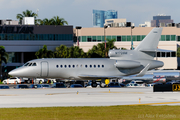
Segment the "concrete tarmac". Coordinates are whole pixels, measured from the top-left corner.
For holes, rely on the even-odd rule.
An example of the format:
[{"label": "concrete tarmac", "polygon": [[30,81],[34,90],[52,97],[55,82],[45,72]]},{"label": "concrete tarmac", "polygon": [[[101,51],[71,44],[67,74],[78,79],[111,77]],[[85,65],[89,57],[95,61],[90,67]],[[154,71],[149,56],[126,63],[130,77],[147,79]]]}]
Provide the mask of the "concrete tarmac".
[{"label": "concrete tarmac", "polygon": [[144,87],[140,88],[61,88],[39,89],[4,89],[0,90],[0,108],[24,107],[48,107],[69,106],[102,106],[123,105],[180,105],[180,92],[158,92],[154,93],[152,87]]}]

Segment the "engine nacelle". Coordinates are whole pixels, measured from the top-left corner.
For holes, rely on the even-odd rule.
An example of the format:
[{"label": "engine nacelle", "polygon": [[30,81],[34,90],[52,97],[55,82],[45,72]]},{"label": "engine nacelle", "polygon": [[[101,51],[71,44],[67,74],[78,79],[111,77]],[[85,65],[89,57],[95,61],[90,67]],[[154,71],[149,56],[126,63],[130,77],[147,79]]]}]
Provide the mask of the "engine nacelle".
[{"label": "engine nacelle", "polygon": [[129,68],[133,68],[141,66],[140,62],[133,61],[129,60],[117,60],[115,64],[116,67],[119,68],[124,68],[128,69]]}]

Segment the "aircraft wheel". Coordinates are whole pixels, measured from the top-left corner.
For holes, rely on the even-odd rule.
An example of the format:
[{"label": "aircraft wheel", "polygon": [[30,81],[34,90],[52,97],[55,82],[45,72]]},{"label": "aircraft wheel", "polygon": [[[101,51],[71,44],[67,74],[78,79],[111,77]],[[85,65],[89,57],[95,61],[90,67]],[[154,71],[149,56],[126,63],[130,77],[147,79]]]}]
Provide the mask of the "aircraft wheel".
[{"label": "aircraft wheel", "polygon": [[96,82],[92,82],[92,87],[97,87],[97,83]]}]

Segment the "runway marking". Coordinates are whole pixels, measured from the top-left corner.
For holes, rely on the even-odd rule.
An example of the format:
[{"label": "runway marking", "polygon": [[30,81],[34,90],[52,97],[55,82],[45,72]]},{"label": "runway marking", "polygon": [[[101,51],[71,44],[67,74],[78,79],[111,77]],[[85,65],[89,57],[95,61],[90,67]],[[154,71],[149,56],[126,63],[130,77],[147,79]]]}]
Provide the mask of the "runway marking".
[{"label": "runway marking", "polygon": [[18,95],[14,95],[8,94],[10,95],[0,95],[1,96],[20,96]]},{"label": "runway marking", "polygon": [[131,104],[127,106],[133,106],[146,105],[154,105],[167,104],[171,104],[180,103],[180,101],[176,102],[167,102],[155,103],[151,103],[139,104]]},{"label": "runway marking", "polygon": [[104,92],[100,92],[103,93],[128,93],[132,94],[130,93],[137,94],[144,94],[144,92],[114,92],[112,91],[108,92],[110,91],[106,91]]}]

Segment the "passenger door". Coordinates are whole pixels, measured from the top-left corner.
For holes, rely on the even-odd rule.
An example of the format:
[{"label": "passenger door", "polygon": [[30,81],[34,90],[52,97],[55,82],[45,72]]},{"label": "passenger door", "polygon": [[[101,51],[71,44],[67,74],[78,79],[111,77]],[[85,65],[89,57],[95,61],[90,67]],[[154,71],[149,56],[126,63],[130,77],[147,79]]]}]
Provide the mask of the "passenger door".
[{"label": "passenger door", "polygon": [[41,77],[48,77],[49,67],[48,66],[48,62],[44,61],[42,62],[41,63]]}]

